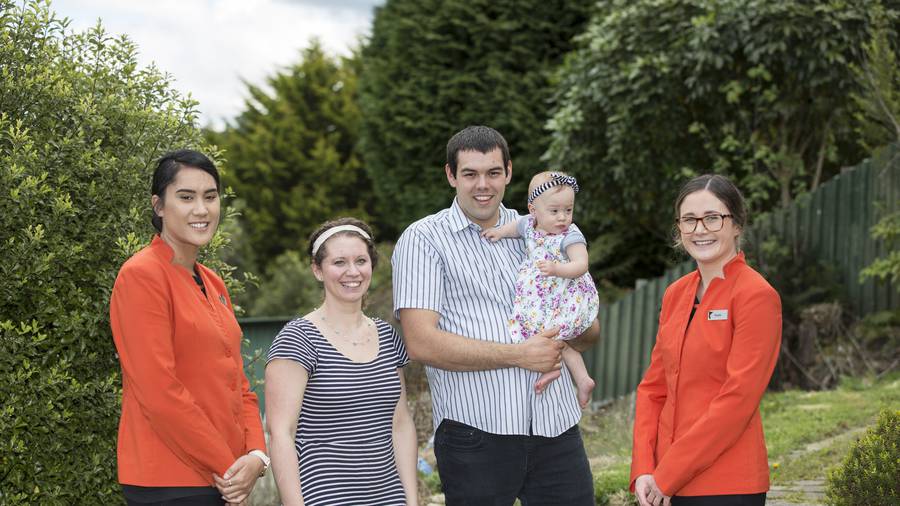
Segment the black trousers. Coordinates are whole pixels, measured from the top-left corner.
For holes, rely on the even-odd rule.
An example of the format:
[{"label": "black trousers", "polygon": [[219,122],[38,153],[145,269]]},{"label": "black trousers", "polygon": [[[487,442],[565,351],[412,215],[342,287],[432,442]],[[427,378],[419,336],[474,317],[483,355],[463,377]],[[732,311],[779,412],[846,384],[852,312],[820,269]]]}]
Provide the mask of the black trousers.
[{"label": "black trousers", "polygon": [[766,493],[760,493],[758,494],[746,494],[726,495],[704,496],[686,496],[682,497],[676,496],[672,497],[671,506],[764,506],[766,501]]},{"label": "black trousers", "polygon": [[536,436],[512,436],[491,434],[455,421],[444,420],[435,432],[435,454],[447,506],[511,506],[518,497],[523,506],[591,506],[595,504],[591,472],[577,424],[555,438]]},{"label": "black trousers", "polygon": [[219,496],[206,495],[204,496],[192,496],[172,499],[156,502],[149,503],[137,502],[126,499],[128,506],[223,506],[227,503]]}]

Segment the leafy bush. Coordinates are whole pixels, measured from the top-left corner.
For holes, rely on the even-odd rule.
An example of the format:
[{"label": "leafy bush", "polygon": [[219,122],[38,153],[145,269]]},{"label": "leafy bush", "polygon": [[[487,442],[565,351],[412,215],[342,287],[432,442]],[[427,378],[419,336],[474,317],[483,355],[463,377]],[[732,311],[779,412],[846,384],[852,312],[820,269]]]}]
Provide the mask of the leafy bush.
[{"label": "leafy bush", "polygon": [[871,232],[873,238],[883,242],[886,253],[875,260],[861,272],[861,279],[874,278],[884,281],[889,280],[899,292],[900,290],[900,245],[900,210],[886,215],[873,226]]},{"label": "leafy bush", "polygon": [[[0,504],[113,504],[122,501],[116,478],[115,450],[120,388],[119,371],[107,317],[109,294],[120,264],[150,239],[149,183],[153,162],[165,149],[199,146],[195,102],[182,97],[170,87],[169,77],[154,68],[138,68],[135,47],[126,37],[112,38],[99,26],[76,35],[52,13],[47,2],[35,0],[19,2],[0,0],[0,281],[0,445]],[[229,270],[219,262],[211,264],[228,278]],[[219,235],[210,251],[214,251],[228,240]]]},{"label": "leafy bush", "polygon": [[[562,166],[581,179],[581,190],[591,199],[579,199],[579,227],[590,232],[592,273],[626,287],[636,278],[657,276],[670,261],[668,247],[671,209],[662,203],[672,202],[680,182],[701,172],[714,172],[731,176],[744,193],[753,212],[783,206],[799,194],[811,190],[863,156],[848,121],[852,92],[859,87],[848,63],[861,61],[864,43],[869,42],[875,2],[811,2],[794,0],[714,1],[609,0],[595,3],[595,13],[560,72],[553,113],[547,125],[553,137],[546,158],[552,166]],[[898,12],[897,2],[881,2],[884,20],[896,24]]]},{"label": "leafy bush", "polygon": [[847,458],[841,467],[829,473],[827,488],[827,502],[834,506],[892,506],[900,503],[900,428],[900,410],[883,410],[879,416],[876,426],[868,431],[851,449]]},{"label": "leafy bush", "polygon": [[835,268],[822,262],[809,252],[803,250],[796,244],[790,245],[774,235],[761,242],[748,237],[748,243],[745,247],[749,260],[781,295],[783,328],[781,354],[770,386],[777,388],[796,386],[804,388],[822,388],[832,386],[840,379],[823,359],[822,348],[834,343],[846,330],[845,297]]},{"label": "leafy bush", "polygon": [[294,250],[288,250],[276,257],[268,266],[266,275],[262,280],[257,291],[251,288],[252,299],[249,314],[255,316],[286,316],[293,317],[305,314],[322,302],[322,290],[311,271],[308,257]]},{"label": "leafy bush", "polygon": [[900,361],[900,309],[879,312],[868,315],[859,322],[853,331],[863,347],[876,353],[881,364],[880,370],[887,370],[891,368],[895,361]]}]

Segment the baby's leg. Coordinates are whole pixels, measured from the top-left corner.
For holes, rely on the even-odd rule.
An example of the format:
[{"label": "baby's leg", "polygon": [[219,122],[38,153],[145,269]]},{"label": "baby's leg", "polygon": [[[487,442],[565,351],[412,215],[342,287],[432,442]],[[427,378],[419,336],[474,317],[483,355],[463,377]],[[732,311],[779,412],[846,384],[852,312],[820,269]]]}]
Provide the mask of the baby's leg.
[{"label": "baby's leg", "polygon": [[541,394],[552,382],[559,378],[561,374],[559,370],[554,370],[546,373],[542,373],[534,385],[535,391],[537,394]]},{"label": "baby's leg", "polygon": [[[582,357],[580,353],[566,345],[562,353],[563,359],[576,385],[577,391],[577,397],[582,408],[586,407],[590,399],[592,391],[595,386],[595,382],[589,375]],[[539,394],[543,392],[549,384],[558,379],[561,372],[557,370],[541,374],[535,384],[535,391]]]},{"label": "baby's leg", "polygon": [[580,353],[566,345],[562,353],[563,359],[576,385],[578,401],[581,407],[585,408],[590,400],[592,392],[595,386],[595,382],[589,375],[582,356]]}]

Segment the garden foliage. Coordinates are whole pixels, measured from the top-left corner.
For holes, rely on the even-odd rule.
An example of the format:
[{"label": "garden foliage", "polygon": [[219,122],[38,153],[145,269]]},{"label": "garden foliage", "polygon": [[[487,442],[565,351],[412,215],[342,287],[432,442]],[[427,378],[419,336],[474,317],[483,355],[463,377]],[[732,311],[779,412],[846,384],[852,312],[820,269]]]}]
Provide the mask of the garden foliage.
[{"label": "garden foliage", "polygon": [[336,59],[325,54],[318,42],[313,41],[302,53],[298,62],[266,78],[269,90],[249,83],[245,110],[221,133],[210,132],[210,140],[223,149],[228,161],[225,183],[233,187],[239,196],[243,239],[239,245],[242,268],[262,273],[274,259],[286,251],[303,249],[311,232],[321,223],[336,216],[349,215],[368,220],[371,203],[371,187],[362,166],[358,149],[359,108],[356,102],[357,89],[356,64],[353,58]]},{"label": "garden foliage", "polygon": [[587,19],[590,3],[553,0],[390,0],[376,10],[371,37],[362,52],[360,84],[360,106],[363,112],[361,128],[365,166],[372,181],[378,207],[376,215],[384,221],[385,238],[395,237],[411,222],[448,205],[453,196],[443,172],[446,142],[455,132],[468,125],[483,124],[497,128],[508,140],[514,167],[513,184],[508,188],[505,203],[524,212],[525,190],[531,174],[550,168],[539,159],[549,145],[544,126],[553,89],[552,72],[573,47],[572,38],[581,31]]},{"label": "garden foliage", "polygon": [[843,465],[829,474],[827,492],[828,503],[834,506],[894,506],[900,503],[900,435],[900,410],[883,410],[879,416],[876,426],[868,431],[851,449]]},{"label": "garden foliage", "polygon": [[[857,126],[856,131],[860,144],[867,149],[878,152],[885,161],[886,170],[896,170],[900,163],[900,88],[900,69],[897,52],[891,44],[890,35],[896,32],[897,22],[889,19],[879,10],[876,17],[876,28],[871,40],[865,47],[865,59],[861,64],[853,66],[862,91],[852,96],[858,107],[854,116]],[[878,188],[885,197],[877,204],[884,214],[871,231],[873,238],[882,241],[886,253],[875,261],[862,272],[861,279],[872,278],[890,281],[900,291],[900,205],[891,199],[889,188]],[[893,144],[893,148],[884,149],[884,145]]]},{"label": "garden foliage", "polygon": [[[0,319],[0,490],[1,504],[114,504],[122,501],[115,473],[115,447],[119,408],[120,377],[108,320],[108,297],[120,264],[150,239],[149,181],[154,161],[165,149],[200,146],[199,130],[195,127],[196,103],[172,90],[169,78],[154,67],[140,68],[136,62],[136,47],[125,37],[112,37],[99,26],[74,35],[44,1],[0,2]],[[213,266],[228,276],[229,271],[213,261]]]},{"label": "garden foliage", "polygon": [[583,179],[582,190],[593,198],[579,203],[580,227],[591,232],[593,272],[627,286],[634,278],[657,276],[671,260],[668,246],[672,211],[664,203],[673,202],[679,184],[689,176],[711,171],[731,176],[748,198],[752,210],[757,212],[788,204],[797,195],[814,188],[844,167],[854,164],[865,155],[853,138],[851,115],[854,105],[850,95],[860,87],[848,63],[860,61],[873,28],[872,7],[880,3],[883,18],[896,25],[900,8],[896,0],[853,2],[808,2],[796,0],[729,0],[723,1],[615,0],[597,3],[597,11],[584,34],[579,37],[579,47],[561,71],[555,113],[548,124],[554,137],[547,156],[551,165],[565,167]]}]

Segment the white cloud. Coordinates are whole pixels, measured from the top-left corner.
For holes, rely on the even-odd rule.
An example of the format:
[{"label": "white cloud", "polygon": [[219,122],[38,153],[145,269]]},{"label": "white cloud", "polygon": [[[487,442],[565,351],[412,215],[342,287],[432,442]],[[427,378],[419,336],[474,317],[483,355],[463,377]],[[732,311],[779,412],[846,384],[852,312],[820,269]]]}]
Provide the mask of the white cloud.
[{"label": "white cloud", "polygon": [[190,93],[199,103],[202,121],[219,126],[242,111],[246,87],[240,79],[261,85],[265,77],[281,67],[297,61],[300,51],[315,36],[331,54],[348,54],[360,37],[369,32],[375,0],[331,4],[274,0],[56,0],[51,7],[57,14],[71,19],[71,28],[79,31],[94,25],[99,17],[105,29],[112,34],[126,33],[138,46],[140,62],[145,65],[153,61],[161,69],[173,75],[176,89]]}]

